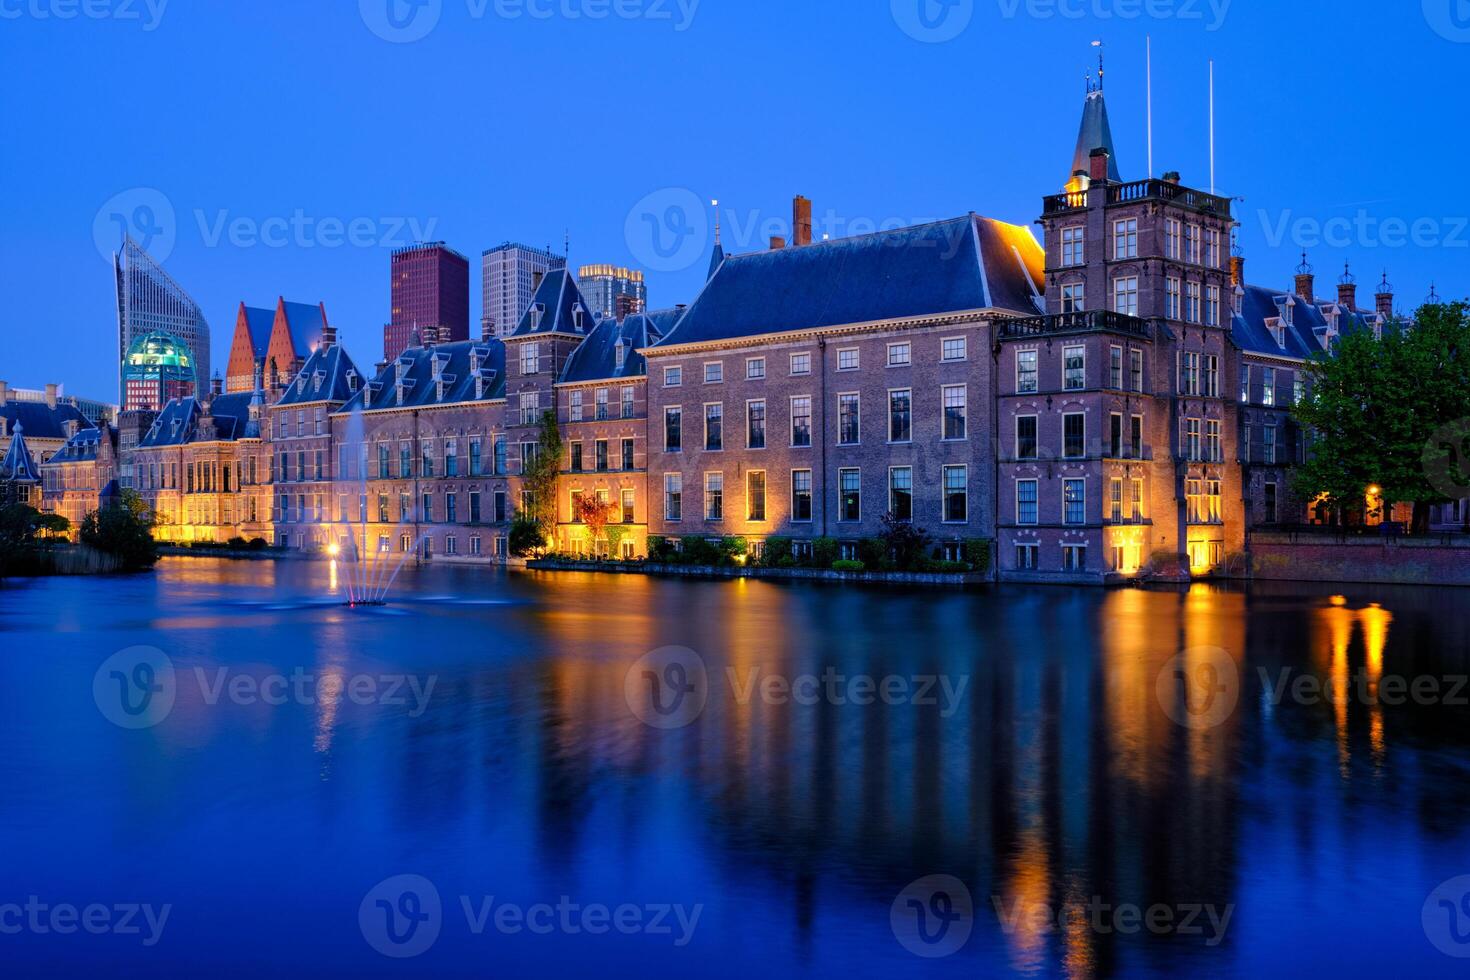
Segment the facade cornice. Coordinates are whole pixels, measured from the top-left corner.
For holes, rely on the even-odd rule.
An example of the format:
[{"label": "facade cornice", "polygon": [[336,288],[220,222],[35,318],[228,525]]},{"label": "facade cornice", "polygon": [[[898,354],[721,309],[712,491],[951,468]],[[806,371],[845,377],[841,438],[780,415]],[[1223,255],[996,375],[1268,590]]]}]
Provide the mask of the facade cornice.
[{"label": "facade cornice", "polygon": [[757,347],[865,333],[878,333],[935,326],[945,326],[987,319],[1012,318],[1018,316],[1016,312],[989,307],[947,314],[869,321],[825,327],[749,335],[712,341],[663,346],[659,345],[637,349],[645,358],[656,356],[681,356],[699,352]]}]

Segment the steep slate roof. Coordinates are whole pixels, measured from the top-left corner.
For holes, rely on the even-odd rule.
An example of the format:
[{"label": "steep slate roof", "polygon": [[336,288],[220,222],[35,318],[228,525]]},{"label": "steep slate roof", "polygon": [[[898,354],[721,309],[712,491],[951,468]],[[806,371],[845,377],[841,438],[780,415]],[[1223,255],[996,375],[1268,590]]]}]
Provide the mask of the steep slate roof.
[{"label": "steep slate roof", "polygon": [[[593,317],[574,279],[566,268],[561,268],[548,271],[512,336],[523,336],[556,332],[572,334],[585,334],[593,327]],[[581,306],[583,329],[577,329],[574,312]],[[533,328],[533,312],[539,307],[542,312],[538,324]]]},{"label": "steep slate roof", "polygon": [[[256,392],[235,392],[215,396],[210,404],[210,413],[215,425],[215,439],[222,441],[230,441],[243,438],[256,438],[260,437],[259,426],[251,424],[249,409]],[[207,433],[200,433],[194,441],[211,441]]]},{"label": "steep slate roof", "polygon": [[707,274],[707,280],[713,276],[725,259],[726,255],[721,244],[717,241],[715,244],[712,252]]},{"label": "steep slate roof", "polygon": [[191,441],[197,419],[201,411],[199,403],[193,396],[171,399],[164,407],[139,443],[140,448],[155,448],[182,445]]},{"label": "steep slate roof", "polygon": [[[437,345],[430,348],[417,347],[407,349],[333,414],[349,414],[360,411],[418,408],[472,402],[486,402],[505,398],[505,345],[499,340],[493,339],[488,341],[466,341]],[[476,398],[476,372],[471,370],[473,361],[478,362],[478,374],[482,381],[480,396]],[[401,404],[396,400],[401,377],[404,398]],[[436,380],[436,369],[442,381],[442,395]]]},{"label": "steep slate roof", "polygon": [[24,441],[21,426],[15,426],[7,451],[0,461],[0,480],[15,483],[40,483],[40,478],[34,459]]},{"label": "steep slate roof", "polygon": [[[320,305],[288,302],[282,300],[292,344],[298,355],[303,355],[319,344],[325,324],[324,312]],[[274,319],[274,310],[271,315]]]},{"label": "steep slate roof", "polygon": [[1077,172],[1090,173],[1090,153],[1100,146],[1109,152],[1109,165],[1108,180],[1121,183],[1120,171],[1102,90],[1090,91],[1086,97],[1069,179]]},{"label": "steep slate roof", "polygon": [[0,417],[6,420],[8,430],[22,425],[31,439],[66,439],[65,422],[75,420],[82,429],[94,425],[75,406],[59,402],[54,409],[43,402],[11,400],[0,406]]},{"label": "steep slate roof", "polygon": [[684,315],[660,342],[665,345],[696,343],[881,320],[995,308],[1027,316],[1042,312],[1037,294],[1044,276],[1044,254],[1028,228],[971,215],[965,217],[815,244],[729,256]]},{"label": "steep slate roof", "polygon": [[1337,326],[1338,334],[1345,334],[1357,329],[1369,329],[1377,318],[1375,313],[1341,308],[1336,302],[1314,303],[1294,295],[1292,323],[1284,330],[1285,345],[1278,343],[1267,324],[1268,320],[1276,318],[1284,319],[1282,307],[1291,290],[1277,290],[1248,284],[1244,288],[1241,314],[1233,316],[1231,336],[1236,347],[1250,353],[1304,360],[1325,350],[1324,340],[1330,328],[1323,306],[1340,310]]},{"label": "steep slate roof", "polygon": [[[622,379],[646,376],[646,362],[638,350],[655,344],[661,333],[649,315],[635,313],[621,322],[611,317],[602,319],[584,341],[575,349],[565,365],[559,383],[572,383],[606,379]],[[617,345],[620,340],[624,343],[624,362],[620,368],[617,363]]]},{"label": "steep slate roof", "polygon": [[277,404],[283,406],[325,401],[346,402],[354,396],[361,385],[361,376],[345,350],[337,343],[327,348],[319,348],[310,355]]},{"label": "steep slate roof", "polygon": [[79,429],[47,463],[92,461],[97,458],[101,433],[99,428],[94,427],[89,429]]},{"label": "steep slate roof", "polygon": [[276,310],[247,307],[242,304],[245,316],[249,338],[254,356],[258,358],[264,357],[267,352]]}]

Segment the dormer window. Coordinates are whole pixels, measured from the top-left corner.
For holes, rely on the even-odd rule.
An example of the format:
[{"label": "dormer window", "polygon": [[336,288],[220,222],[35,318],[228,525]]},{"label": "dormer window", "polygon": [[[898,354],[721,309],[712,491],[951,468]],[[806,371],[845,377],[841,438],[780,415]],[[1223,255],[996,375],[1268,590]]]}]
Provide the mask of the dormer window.
[{"label": "dormer window", "polygon": [[573,307],[572,315],[574,328],[578,333],[584,332],[584,324],[585,310],[580,302]]},{"label": "dormer window", "polygon": [[537,303],[533,303],[528,312],[530,323],[530,329],[533,331],[539,330],[545,311],[545,304]]},{"label": "dormer window", "polygon": [[359,378],[355,370],[349,370],[346,374],[347,387],[349,391],[355,393],[358,389]]},{"label": "dormer window", "polygon": [[620,338],[615,347],[615,367],[620,370],[624,368],[626,362],[627,344],[625,340]]},{"label": "dormer window", "polygon": [[1294,323],[1294,314],[1295,300],[1288,296],[1283,306],[1283,318],[1286,326],[1292,326]]}]

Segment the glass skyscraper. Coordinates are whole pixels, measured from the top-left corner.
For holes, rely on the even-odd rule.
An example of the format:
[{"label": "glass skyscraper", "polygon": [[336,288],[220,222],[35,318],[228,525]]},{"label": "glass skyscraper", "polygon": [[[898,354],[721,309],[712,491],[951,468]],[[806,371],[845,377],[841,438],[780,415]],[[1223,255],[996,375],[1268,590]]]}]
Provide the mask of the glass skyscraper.
[{"label": "glass skyscraper", "polygon": [[391,258],[391,318],[384,331],[383,357],[391,361],[411,345],[415,333],[434,327],[439,343],[468,340],[469,302],[469,266],[465,257],[442,242],[416,244],[393,251]]},{"label": "glass skyscraper", "polygon": [[518,243],[507,242],[482,253],[482,285],[483,299],[482,326],[486,336],[503,336],[514,330],[528,307],[541,280],[547,272],[565,267],[566,259],[549,251]]},{"label": "glass skyscraper", "polygon": [[200,390],[209,378],[210,356],[210,334],[208,325],[198,305],[130,236],[125,235],[120,250],[113,254],[118,308],[119,399],[123,410],[139,407],[130,402],[125,376],[129,353],[138,342],[149,335],[160,335],[181,341],[188,346],[193,376],[190,386],[190,393]]},{"label": "glass skyscraper", "polygon": [[590,310],[599,317],[616,315],[620,313],[618,299],[625,296],[627,300],[623,305],[628,312],[641,311],[646,307],[646,285],[641,271],[605,264],[581,265],[577,276],[578,285]]}]

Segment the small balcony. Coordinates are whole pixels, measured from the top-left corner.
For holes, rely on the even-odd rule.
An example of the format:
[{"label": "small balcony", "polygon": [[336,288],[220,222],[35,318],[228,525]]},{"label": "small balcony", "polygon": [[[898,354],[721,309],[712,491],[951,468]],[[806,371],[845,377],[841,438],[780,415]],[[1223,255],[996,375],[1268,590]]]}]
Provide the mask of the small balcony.
[{"label": "small balcony", "polygon": [[[1106,201],[1108,205],[1125,204],[1150,200],[1163,201],[1206,213],[1227,217],[1231,216],[1231,199],[1158,179],[1148,179],[1123,183],[1110,183],[1106,185]],[[1087,207],[1089,191],[1077,190],[1044,197],[1043,212],[1047,216],[1083,210]]]},{"label": "small balcony", "polygon": [[1152,337],[1149,322],[1139,318],[1106,310],[1095,310],[1073,313],[1053,314],[1009,320],[1000,325],[1000,339],[1022,339],[1053,335],[1098,332],[1124,334],[1147,339]]}]

